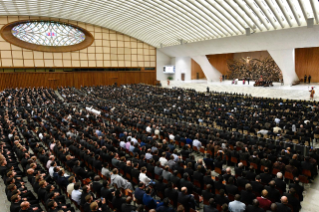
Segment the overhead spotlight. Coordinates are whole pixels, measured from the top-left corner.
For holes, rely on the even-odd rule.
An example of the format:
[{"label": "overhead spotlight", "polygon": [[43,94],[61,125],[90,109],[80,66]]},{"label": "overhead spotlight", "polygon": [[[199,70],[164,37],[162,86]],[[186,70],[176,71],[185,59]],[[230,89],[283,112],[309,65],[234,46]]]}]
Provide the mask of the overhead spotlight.
[{"label": "overhead spotlight", "polygon": [[314,24],[314,18],[307,18],[307,28],[313,28]]}]

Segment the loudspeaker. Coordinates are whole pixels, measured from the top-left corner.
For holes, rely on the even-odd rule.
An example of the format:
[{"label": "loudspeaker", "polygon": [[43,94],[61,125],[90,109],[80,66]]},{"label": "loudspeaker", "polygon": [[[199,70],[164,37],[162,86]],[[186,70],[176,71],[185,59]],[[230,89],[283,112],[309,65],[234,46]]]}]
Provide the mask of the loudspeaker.
[{"label": "loudspeaker", "polygon": [[313,28],[314,22],[314,18],[308,18],[307,21],[307,28]]},{"label": "loudspeaker", "polygon": [[250,36],[251,32],[250,34],[250,28],[245,28],[246,32],[246,36]]}]

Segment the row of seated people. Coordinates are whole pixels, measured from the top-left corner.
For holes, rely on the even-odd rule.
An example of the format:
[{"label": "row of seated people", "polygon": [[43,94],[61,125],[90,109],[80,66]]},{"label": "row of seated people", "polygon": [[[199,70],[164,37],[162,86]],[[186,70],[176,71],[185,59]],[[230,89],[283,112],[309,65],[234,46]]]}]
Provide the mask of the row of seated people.
[{"label": "row of seated people", "polygon": [[[123,132],[119,133],[116,133],[119,135]],[[96,146],[91,147],[94,148]],[[117,146],[116,142],[115,145]],[[92,132],[91,135],[93,134]],[[126,140],[125,137],[124,139]],[[145,142],[147,143],[146,140]],[[73,113],[72,115],[74,115]],[[63,117],[63,116],[62,115],[62,117]],[[61,120],[62,120],[62,119],[61,118]],[[51,142],[51,141],[50,140],[50,142]],[[50,146],[51,146],[51,145],[50,144]],[[168,152],[169,152],[169,151],[168,150]],[[170,157],[169,156],[169,158],[170,158]],[[110,161],[109,160],[109,162],[110,162]]]},{"label": "row of seated people", "polygon": [[[318,109],[313,103],[302,101],[297,102],[288,101],[284,101],[280,99],[258,98],[254,97],[245,98],[235,95],[230,95],[226,97],[221,93],[215,93],[211,96],[199,93],[188,92],[181,90],[172,90],[168,92],[167,89],[140,85],[131,85],[132,89],[125,88],[115,89],[110,86],[88,88],[90,95],[97,94],[98,97],[107,97],[109,101],[113,101],[115,97],[120,104],[124,102],[126,106],[139,107],[149,113],[160,114],[164,111],[171,111],[168,115],[175,112],[177,116],[189,117],[200,117],[200,122],[204,122],[212,115],[211,121],[215,121],[219,126],[244,130],[252,129],[255,134],[262,129],[271,131],[276,127],[284,130],[280,131],[284,134],[297,132],[298,140],[303,141],[308,139],[308,137],[312,137],[310,129],[315,130],[313,122],[318,120],[317,116],[313,116]],[[169,93],[169,95],[162,95],[162,98],[156,96],[156,98],[149,94],[162,92],[165,94]],[[298,109],[304,109],[305,116],[297,112]],[[187,100],[181,102],[181,96],[184,96]],[[211,108],[210,104],[214,105],[218,103],[217,107]],[[195,104],[198,102],[206,102],[203,104]],[[151,91],[145,95],[145,90]],[[152,105],[152,107],[146,107],[143,105]],[[146,102],[149,104],[142,104]],[[266,112],[264,109],[268,109]]]},{"label": "row of seated people", "polygon": [[[115,160],[117,157],[118,156],[115,156]],[[117,177],[117,176],[116,175],[116,177]]]}]

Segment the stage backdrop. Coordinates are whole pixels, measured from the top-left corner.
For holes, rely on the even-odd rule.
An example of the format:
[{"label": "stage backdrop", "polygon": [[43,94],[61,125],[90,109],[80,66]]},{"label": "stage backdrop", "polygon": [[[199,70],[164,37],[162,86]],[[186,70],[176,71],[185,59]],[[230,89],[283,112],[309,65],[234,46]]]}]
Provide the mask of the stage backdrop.
[{"label": "stage backdrop", "polygon": [[264,80],[278,81],[282,76],[281,71],[275,62],[267,51],[259,51],[257,52],[253,52],[235,53],[215,55],[207,55],[207,57],[210,62],[221,74],[226,75],[228,79],[237,79],[249,78],[253,80],[259,79],[261,75]]}]

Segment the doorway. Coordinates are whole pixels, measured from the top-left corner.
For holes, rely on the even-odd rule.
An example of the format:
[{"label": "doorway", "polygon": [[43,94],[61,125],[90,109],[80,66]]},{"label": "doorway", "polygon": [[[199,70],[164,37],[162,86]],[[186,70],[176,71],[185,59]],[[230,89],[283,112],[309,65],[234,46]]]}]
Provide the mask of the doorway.
[{"label": "doorway", "polygon": [[181,76],[181,80],[184,81],[185,81],[185,73],[182,73]]}]

